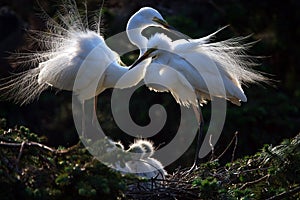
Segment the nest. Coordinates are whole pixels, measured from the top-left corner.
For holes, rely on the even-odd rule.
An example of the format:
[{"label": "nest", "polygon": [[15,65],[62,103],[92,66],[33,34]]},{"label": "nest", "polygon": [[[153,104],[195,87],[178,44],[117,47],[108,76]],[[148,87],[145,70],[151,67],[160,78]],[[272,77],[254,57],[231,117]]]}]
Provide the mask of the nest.
[{"label": "nest", "polygon": [[159,179],[153,178],[148,180],[144,179],[128,183],[128,188],[126,192],[126,198],[133,199],[192,199],[198,199],[200,195],[199,189],[193,186],[193,182],[197,177],[196,173],[189,173],[188,170],[177,170],[174,174],[166,176],[166,179]]},{"label": "nest", "polygon": [[188,169],[178,169],[171,175],[166,176],[163,180],[154,178],[150,179],[127,180],[128,189],[125,191],[126,199],[161,199],[165,200],[174,199],[236,199],[244,198],[253,199],[266,199],[271,200],[278,199],[299,199],[300,191],[300,134],[298,134],[294,139],[285,141],[280,145],[273,147],[267,144],[262,151],[252,156],[239,159],[224,166],[219,165],[218,160],[214,160],[206,163],[202,163],[198,169],[191,171]]}]

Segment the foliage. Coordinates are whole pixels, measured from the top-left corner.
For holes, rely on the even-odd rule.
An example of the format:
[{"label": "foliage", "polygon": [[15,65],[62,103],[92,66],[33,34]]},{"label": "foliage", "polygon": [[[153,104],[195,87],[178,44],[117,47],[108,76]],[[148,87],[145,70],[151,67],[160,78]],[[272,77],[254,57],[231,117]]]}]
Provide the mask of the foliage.
[{"label": "foliage", "polygon": [[[222,0],[218,1],[211,1],[201,0],[196,2],[192,0],[182,1],[177,0],[172,3],[166,0],[130,1],[126,0],[122,1],[111,0],[104,3],[103,34],[105,38],[125,30],[126,23],[130,16],[142,6],[150,6],[158,9],[168,22],[182,32],[194,38],[206,35],[225,25],[230,24],[228,28],[217,35],[216,41],[235,36],[243,36],[254,33],[248,41],[262,40],[249,50],[251,55],[266,56],[258,60],[263,64],[256,69],[273,75],[275,88],[269,87],[253,86],[245,87],[245,92],[248,98],[248,102],[239,107],[228,104],[225,126],[220,140],[215,151],[222,151],[235,131],[240,131],[240,135],[237,156],[239,157],[256,152],[265,143],[277,144],[285,137],[293,137],[300,129],[300,103],[300,85],[296,77],[299,72],[298,45],[292,40],[299,37],[299,29],[296,25],[300,19],[297,11],[299,4],[297,0],[285,2],[277,0],[272,2],[255,0],[251,1]],[[71,114],[72,110],[70,92],[60,92],[55,95],[53,91],[47,91],[42,94],[39,100],[23,107],[4,101],[0,101],[0,116],[8,119],[10,127],[16,124],[25,125],[38,134],[45,133],[48,139],[47,144],[54,146],[75,144],[78,139]],[[26,0],[26,4],[21,4],[17,1],[3,0],[0,4],[1,9],[10,11],[7,17],[3,10],[0,17],[0,26],[8,28],[0,32],[0,77],[6,77],[12,72],[25,70],[27,66],[12,69],[16,65],[10,64],[3,58],[8,56],[7,51],[19,51],[24,52],[23,48],[34,52],[40,48],[33,44],[31,39],[25,40],[24,28],[29,29],[46,31],[46,19],[35,13],[42,13],[36,0]],[[168,114],[168,118],[164,128],[152,139],[156,147],[167,143],[173,138],[179,124],[180,111],[176,103],[168,93],[156,94],[144,89],[135,92],[130,103],[132,119],[140,125],[146,125],[150,122],[148,114],[150,106],[157,103],[165,106]],[[110,97],[112,91],[106,91],[99,96],[99,107],[98,118],[105,133],[112,134],[109,136],[126,143],[134,140],[130,137],[123,133],[114,122],[111,112]],[[49,16],[53,18],[61,2],[54,0],[46,0],[39,3]],[[87,8],[90,12],[98,9],[100,4],[98,0],[87,0]],[[192,147],[186,154],[179,163],[191,163]],[[207,123],[210,118],[210,105],[203,107],[204,118]],[[125,63],[131,63],[137,57],[134,53],[123,57]],[[85,10],[82,0],[77,0],[78,7]],[[226,155],[223,162],[228,162],[230,156]],[[178,163],[174,163],[173,169],[177,167]],[[87,16],[93,16],[92,12]],[[247,144],[251,140],[251,145]]]},{"label": "foliage", "polygon": [[67,148],[60,147],[58,150],[50,148],[39,143],[43,140],[26,128],[22,127],[16,129],[9,129],[8,131],[0,130],[1,147],[0,154],[0,198],[3,199],[87,199],[99,199],[100,196],[104,199],[111,199],[122,198],[126,187],[125,181],[122,179],[122,175],[112,170],[92,157],[84,147],[79,143],[73,147]]},{"label": "foliage", "polygon": [[[231,154],[227,152],[220,160],[203,164],[196,174],[182,177],[184,171],[179,171],[169,178],[169,189],[181,187],[206,197],[214,194],[215,198],[232,199],[249,199],[266,198],[282,194],[287,199],[283,194],[290,194],[299,187],[299,152],[299,146],[293,143],[299,136],[292,140],[288,140],[276,147],[283,138],[292,138],[300,129],[300,84],[298,76],[300,69],[298,44],[296,40],[299,36],[299,0],[281,1],[259,1],[224,0],[214,1],[200,0],[172,1],[162,0],[132,1],[127,0],[121,1],[111,0],[104,3],[103,30],[105,38],[125,30],[126,23],[131,14],[143,6],[150,6],[158,9],[170,24],[189,36],[196,38],[206,35],[229,23],[229,28],[218,34],[216,40],[224,39],[234,36],[243,36],[254,33],[250,40],[261,40],[251,50],[251,55],[266,56],[259,60],[262,64],[258,69],[272,75],[275,87],[248,86],[244,89],[249,101],[240,107],[228,105],[225,126],[220,139],[215,148],[215,154],[220,154],[225,148],[234,132],[239,131],[239,141],[236,149],[236,157],[253,154],[266,143],[271,144],[256,155],[222,166],[231,159]],[[21,127],[1,131],[1,142],[19,143],[15,146],[0,146],[0,178],[1,191],[0,198],[46,198],[94,198],[111,193],[111,198],[135,195],[136,190],[124,190],[126,183],[134,186],[135,178],[124,180],[121,175],[110,170],[93,159],[85,149],[79,144],[70,149],[64,147],[74,145],[78,140],[72,117],[71,96],[69,92],[60,92],[56,94],[51,90],[43,93],[39,100],[23,107],[4,101],[0,101],[0,116],[9,120],[0,119],[0,127],[5,128],[21,124],[29,128]],[[24,29],[46,30],[46,24],[43,16],[39,15],[40,9],[36,2],[41,3],[44,10],[52,17],[59,6],[58,0],[27,0],[22,3],[16,0],[1,0],[0,5],[0,78],[35,66],[27,66],[16,68],[14,64],[9,64],[6,58],[11,51],[40,50],[30,40],[26,41]],[[151,138],[157,147],[167,144],[174,136],[178,127],[180,116],[179,107],[171,96],[165,93],[157,94],[143,88],[135,92],[130,105],[132,117],[139,125],[146,125],[150,122],[148,114],[149,107],[155,103],[164,105],[168,114],[167,122],[160,133]],[[100,94],[98,117],[103,130],[114,139],[128,143],[134,139],[123,133],[115,123],[111,113],[110,100],[111,90]],[[169,168],[172,172],[178,166],[186,167],[192,163],[194,145],[186,154]],[[86,0],[88,10],[96,10],[100,4],[98,0]],[[37,145],[43,143],[65,151],[67,153],[58,153]],[[210,119],[210,104],[203,107],[205,123]],[[128,57],[124,56],[124,62],[130,64],[137,56],[133,54]],[[181,190],[172,190],[171,194],[177,192],[187,195]],[[82,0],[76,0],[83,9]],[[25,140],[24,147],[20,154],[21,145]],[[164,189],[160,195],[169,193]],[[175,184],[171,184],[174,179],[179,180]],[[181,184],[180,179],[188,182]]]},{"label": "foliage", "polygon": [[[6,130],[0,129],[0,199],[100,199],[146,199],[171,199],[175,197],[179,199],[283,199],[299,199],[300,189],[300,133],[293,139],[287,139],[277,146],[267,145],[259,152],[252,156],[248,156],[222,166],[217,159],[201,164],[198,169],[189,173],[186,169],[179,169],[164,180],[153,179],[148,180],[129,175],[123,175],[109,168],[91,156],[81,143],[68,148],[61,147],[57,149],[51,148],[42,144],[45,138],[41,138],[24,127]],[[149,187],[145,187],[145,183],[151,183]],[[1,125],[6,122],[2,118]],[[105,144],[100,142],[99,146]]]},{"label": "foliage", "polygon": [[273,147],[267,144],[263,149],[252,156],[247,156],[241,159],[228,163],[224,166],[220,166],[218,159],[201,164],[199,168],[191,173],[184,169],[176,171],[165,180],[163,185],[159,188],[155,188],[148,192],[136,190],[135,193],[131,192],[130,195],[133,199],[140,199],[145,198],[154,199],[159,197],[164,199],[172,199],[175,197],[178,199],[242,199],[282,199],[289,200],[300,199],[300,133],[294,139],[283,141],[280,145]]}]

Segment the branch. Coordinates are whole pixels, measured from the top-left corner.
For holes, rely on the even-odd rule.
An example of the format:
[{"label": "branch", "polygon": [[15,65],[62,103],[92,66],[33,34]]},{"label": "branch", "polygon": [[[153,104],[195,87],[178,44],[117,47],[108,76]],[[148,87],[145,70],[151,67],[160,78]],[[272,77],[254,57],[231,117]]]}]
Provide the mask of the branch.
[{"label": "branch", "polygon": [[[228,150],[229,148],[232,144],[235,139],[236,142],[235,143],[237,146],[237,136],[238,132],[236,131],[232,139],[223,152],[219,155],[217,159],[219,160]],[[233,151],[233,155],[234,155],[236,148],[236,146],[235,146]]]},{"label": "branch", "polygon": [[25,142],[24,140],[21,144],[20,150],[16,161],[16,165],[15,163],[16,167],[16,168],[18,172],[18,164],[20,160],[21,156],[22,155],[25,143]]},{"label": "branch", "polygon": [[283,199],[287,197],[291,197],[291,195],[293,195],[299,192],[300,192],[300,186],[298,187],[297,187],[289,191],[284,192],[277,195],[271,197],[266,200],[279,200]]},{"label": "branch", "polygon": [[214,145],[212,143],[212,135],[211,133],[209,140],[209,144],[211,148],[211,153],[212,151],[211,156],[211,161],[214,160],[215,154],[214,149]]},{"label": "branch", "polygon": [[244,184],[240,187],[241,190],[244,189],[244,188],[257,183],[269,177],[271,175],[268,174],[256,180],[249,182],[248,182]]},{"label": "branch", "polygon": [[232,153],[232,157],[231,162],[235,161],[234,160],[236,150],[238,143],[238,136],[237,138],[238,133],[236,130],[235,134],[234,139],[235,137],[235,145]]},{"label": "branch", "polygon": [[42,144],[35,142],[28,142],[24,141],[21,143],[13,143],[0,141],[0,146],[21,147],[20,152],[18,157],[18,161],[20,158],[24,147],[21,146],[35,146],[46,150],[56,154],[62,154],[67,153],[72,150],[79,146],[80,143],[77,144],[73,146],[63,150],[58,150],[54,148],[52,148],[43,144]]}]

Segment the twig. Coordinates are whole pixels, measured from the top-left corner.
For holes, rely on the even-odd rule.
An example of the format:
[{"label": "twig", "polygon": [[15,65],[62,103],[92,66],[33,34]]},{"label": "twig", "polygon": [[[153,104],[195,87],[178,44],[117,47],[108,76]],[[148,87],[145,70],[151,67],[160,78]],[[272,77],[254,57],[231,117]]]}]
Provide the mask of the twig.
[{"label": "twig", "polygon": [[238,142],[238,136],[237,138],[238,133],[236,130],[235,134],[234,139],[235,137],[235,145],[232,153],[232,157],[231,162],[235,161],[234,160],[236,150]]},{"label": "twig", "polygon": [[211,148],[211,153],[212,151],[211,156],[211,161],[214,160],[215,155],[214,152],[214,147],[212,143],[212,134],[210,134],[209,143],[209,144]]},{"label": "twig", "polygon": [[268,174],[256,180],[249,182],[246,183],[241,186],[240,189],[241,190],[248,186],[255,184],[269,177],[271,175]]},{"label": "twig", "polygon": [[217,159],[220,159],[227,151],[232,144],[236,137],[237,137],[237,133],[239,132],[236,131],[232,139],[223,152],[219,155]]},{"label": "twig", "polygon": [[[17,147],[21,147],[23,151],[22,145],[23,146],[36,146],[40,148],[44,149],[56,154],[62,154],[67,153],[72,150],[76,148],[80,143],[77,144],[73,146],[63,150],[58,150],[42,144],[35,142],[28,142],[24,141],[21,143],[13,143],[0,141],[0,146],[6,146]],[[21,156],[20,153],[19,156]],[[20,150],[21,152],[21,149]]]},{"label": "twig", "polygon": [[298,187],[297,187],[289,191],[283,192],[277,195],[271,197],[266,200],[279,200],[283,199],[287,197],[291,197],[291,195],[298,194],[296,193],[300,192],[300,186]]},{"label": "twig", "polygon": [[15,167],[16,165],[17,172],[18,170],[18,165],[23,152],[24,147],[25,143],[25,142],[24,140],[21,144],[21,145],[18,156],[16,162]]},{"label": "twig", "polygon": [[258,168],[250,169],[239,172],[239,174],[243,174],[255,171],[261,171],[270,169],[270,167],[266,167],[262,168]]}]

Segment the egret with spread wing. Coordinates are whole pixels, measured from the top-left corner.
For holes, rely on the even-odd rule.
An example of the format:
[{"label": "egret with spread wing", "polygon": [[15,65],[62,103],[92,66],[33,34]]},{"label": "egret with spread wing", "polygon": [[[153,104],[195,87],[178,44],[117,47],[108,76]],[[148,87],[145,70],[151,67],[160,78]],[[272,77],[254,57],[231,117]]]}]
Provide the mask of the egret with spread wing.
[{"label": "egret with spread wing", "polygon": [[[84,24],[82,19],[77,9],[75,2],[69,4],[65,4],[63,14],[58,14],[61,24],[50,18],[48,24],[49,28],[49,32],[42,32],[32,31],[32,37],[37,39],[39,45],[47,49],[44,51],[27,55],[19,54],[15,55],[18,59],[23,58],[26,62],[31,61],[39,66],[8,78],[0,87],[1,95],[8,99],[20,104],[26,104],[31,102],[39,96],[46,88],[53,87],[62,90],[72,91],[78,96],[83,108],[82,130],[83,134],[85,121],[84,116],[84,102],[95,97],[106,89],[114,87],[119,78],[127,72],[129,68],[119,64],[120,59],[119,55],[108,47],[100,33],[100,18],[96,25],[96,30],[90,30],[87,24]],[[143,76],[143,67],[139,68],[127,77],[126,85],[118,85],[119,89],[133,86],[139,83]]]},{"label": "egret with spread wing", "polygon": [[161,92],[169,91],[180,105],[187,106],[192,105],[197,107],[199,111],[200,123],[197,147],[194,164],[192,168],[196,167],[199,161],[198,155],[201,143],[203,122],[203,118],[201,114],[200,105],[207,100],[213,100],[213,98],[223,98],[239,106],[241,101],[246,102],[247,99],[240,84],[253,83],[268,80],[258,72],[251,69],[252,62],[250,58],[245,55],[245,51],[250,44],[241,44],[244,38],[234,38],[223,41],[211,43],[207,40],[215,34],[200,39],[187,41],[188,40],[178,40],[173,42],[169,37],[161,33],[157,33],[149,39],[147,45],[148,50],[132,65],[131,70],[142,60],[152,57],[152,61],[146,68],[144,80],[147,85],[153,90]]}]

